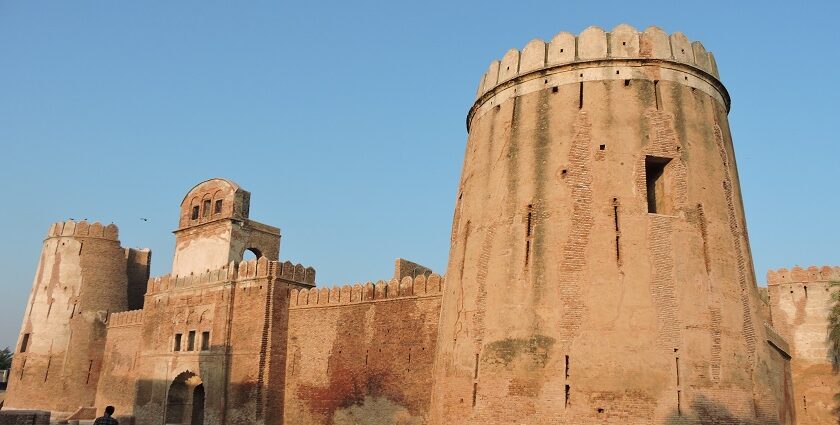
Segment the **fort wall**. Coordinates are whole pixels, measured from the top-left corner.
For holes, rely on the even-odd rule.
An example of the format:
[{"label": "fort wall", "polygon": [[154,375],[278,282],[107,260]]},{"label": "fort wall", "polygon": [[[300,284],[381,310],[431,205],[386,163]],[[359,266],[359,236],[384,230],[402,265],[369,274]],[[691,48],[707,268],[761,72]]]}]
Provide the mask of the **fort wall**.
[{"label": "fort wall", "polygon": [[432,370],[437,336],[443,279],[433,273],[427,278],[423,275],[396,280],[308,290],[291,290],[290,297],[287,373],[285,400],[286,423],[307,424],[343,423],[388,424],[422,424],[428,411],[433,379]]},{"label": "fort wall", "polygon": [[818,267],[812,266],[807,268],[795,267],[791,269],[770,270],[767,274],[767,281],[774,326],[789,343],[792,360],[792,373],[798,425],[832,425],[837,423],[837,415],[831,411],[837,406],[834,397],[840,387],[840,377],[833,371],[828,355],[827,335],[828,317],[832,304],[829,282],[840,281],[840,267]]},{"label": "fort wall", "polygon": [[108,322],[106,340],[104,346],[103,365],[96,391],[96,402],[90,406],[114,406],[119,414],[131,413],[134,409],[134,402],[136,398],[137,384],[140,356],[142,348],[142,338],[144,310],[133,310],[125,312],[111,313]]},{"label": "fort wall", "polygon": [[314,284],[315,269],[298,264],[274,262],[263,258],[235,263],[197,275],[183,276],[162,276],[149,279],[144,309],[111,315],[105,352],[110,365],[100,382],[96,405],[119,405],[136,417],[138,423],[157,423],[163,418],[174,423],[189,419],[191,400],[188,396],[174,404],[183,406],[174,410],[169,396],[179,384],[191,389],[200,384],[205,390],[205,423],[249,424],[278,423],[282,415],[286,360],[285,353],[289,286],[305,288]]}]

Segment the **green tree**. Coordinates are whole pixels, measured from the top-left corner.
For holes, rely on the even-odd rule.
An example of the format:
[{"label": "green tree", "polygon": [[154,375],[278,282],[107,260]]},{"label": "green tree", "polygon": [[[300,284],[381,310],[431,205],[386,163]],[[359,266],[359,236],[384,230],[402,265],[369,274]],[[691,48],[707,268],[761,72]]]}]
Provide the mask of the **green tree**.
[{"label": "green tree", "polygon": [[[833,281],[828,284],[831,290],[831,309],[828,318],[828,354],[835,372],[840,371],[840,281]],[[840,422],[840,392],[834,395],[835,403],[834,413],[838,416],[838,422]]]},{"label": "green tree", "polygon": [[835,371],[840,370],[840,281],[835,281],[828,283],[831,290],[831,302],[832,304],[828,319],[828,350],[829,356]]},{"label": "green tree", "polygon": [[0,370],[5,370],[11,368],[12,358],[13,355],[10,349],[8,347],[0,351]]}]

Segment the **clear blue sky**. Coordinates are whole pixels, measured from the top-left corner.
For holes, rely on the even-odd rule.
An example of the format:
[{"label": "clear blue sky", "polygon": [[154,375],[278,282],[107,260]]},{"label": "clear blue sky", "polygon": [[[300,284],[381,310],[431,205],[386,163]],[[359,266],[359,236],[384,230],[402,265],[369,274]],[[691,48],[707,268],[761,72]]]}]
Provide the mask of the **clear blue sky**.
[{"label": "clear blue sky", "polygon": [[681,30],[713,51],[734,103],[730,114],[756,269],[761,283],[767,269],[800,265],[840,264],[837,175],[840,148],[836,129],[840,85],[837,81],[840,9],[837,2],[644,2],[342,1],[338,2],[100,1],[37,2],[2,0],[0,4],[0,126],[3,236],[0,240],[0,346],[14,346],[43,238],[51,222],[72,217],[118,223],[123,245],[153,249],[153,274],[164,274],[170,267],[179,203],[184,193],[196,183],[216,175],[233,179],[252,192],[251,218],[283,228],[282,257],[317,267],[319,282],[328,285],[388,277],[397,255],[445,271],[452,211],[466,137],[464,119],[486,64],[535,37],[549,39],[560,30],[578,32],[592,24],[608,29],[624,21],[639,28],[655,24],[670,32]]}]

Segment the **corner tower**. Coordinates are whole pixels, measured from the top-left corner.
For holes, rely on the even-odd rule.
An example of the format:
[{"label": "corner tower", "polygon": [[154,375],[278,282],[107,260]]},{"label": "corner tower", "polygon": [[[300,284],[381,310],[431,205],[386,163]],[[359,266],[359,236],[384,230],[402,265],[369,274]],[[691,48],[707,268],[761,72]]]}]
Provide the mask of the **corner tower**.
[{"label": "corner tower", "polygon": [[151,251],[121,248],[116,225],[67,221],[53,224],[45,240],[22,325],[4,407],[18,409],[38,409],[69,413],[81,407],[93,406],[105,347],[106,329],[110,313],[143,307],[143,296],[146,291]]},{"label": "corner tower", "polygon": [[278,228],[249,220],[250,194],[232,181],[219,178],[214,178],[198,184],[189,191],[182,201],[180,208],[179,228],[175,231],[176,245],[173,263],[172,275],[184,276],[221,268],[232,262],[241,262],[246,250],[252,251],[258,258],[265,256],[268,260],[277,261],[279,257],[280,232]]},{"label": "corner tower", "polygon": [[761,316],[727,116],[730,103],[712,55],[680,33],[669,35],[655,27],[641,32],[622,24],[609,33],[592,26],[578,35],[559,33],[549,43],[537,39],[493,62],[479,84],[477,98],[467,117],[468,139],[454,217],[435,369],[436,378],[430,419],[433,424],[466,423],[586,424],[619,421],[636,424],[695,423],[700,417],[722,423],[790,424],[793,416],[785,370],[788,354],[768,341],[773,338]]}]

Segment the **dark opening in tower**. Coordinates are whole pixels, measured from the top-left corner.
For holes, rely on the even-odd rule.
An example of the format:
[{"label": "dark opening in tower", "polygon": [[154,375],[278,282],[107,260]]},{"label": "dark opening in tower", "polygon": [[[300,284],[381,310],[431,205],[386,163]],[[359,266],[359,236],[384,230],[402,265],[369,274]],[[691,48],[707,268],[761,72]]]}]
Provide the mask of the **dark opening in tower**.
[{"label": "dark opening in tower", "polygon": [[668,191],[666,185],[668,178],[669,169],[668,165],[671,159],[651,156],[646,156],[645,161],[646,184],[647,194],[648,212],[667,215],[672,213],[672,208],[671,195]]}]

